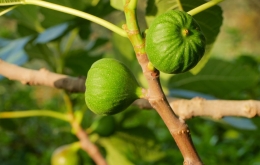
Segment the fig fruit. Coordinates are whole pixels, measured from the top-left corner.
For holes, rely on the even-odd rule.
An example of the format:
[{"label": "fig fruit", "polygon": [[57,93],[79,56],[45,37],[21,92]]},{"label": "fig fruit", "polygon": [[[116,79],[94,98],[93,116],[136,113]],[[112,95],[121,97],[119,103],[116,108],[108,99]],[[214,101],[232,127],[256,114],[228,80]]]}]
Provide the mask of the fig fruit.
[{"label": "fig fruit", "polygon": [[77,154],[77,151],[80,147],[80,143],[78,142],[77,142],[70,144],[61,146],[56,149],[53,153],[51,159],[51,165],[78,165],[79,163],[79,158]]},{"label": "fig fruit", "polygon": [[206,41],[205,37],[202,32],[200,27],[193,17],[182,11],[172,10],[162,14],[155,18],[148,30],[146,34],[146,43],[145,47],[147,54],[148,58],[155,68],[165,73],[174,74],[182,73],[187,71],[194,67],[200,60],[203,56],[205,51]]},{"label": "fig fruit", "polygon": [[142,95],[141,88],[138,84],[134,76],[130,70],[122,63],[117,60],[110,58],[104,58],[97,61],[93,64],[88,72],[86,83],[85,100],[87,105],[90,110],[97,114],[104,115],[110,115],[118,113],[122,111],[128,107],[134,100],[138,99]]}]

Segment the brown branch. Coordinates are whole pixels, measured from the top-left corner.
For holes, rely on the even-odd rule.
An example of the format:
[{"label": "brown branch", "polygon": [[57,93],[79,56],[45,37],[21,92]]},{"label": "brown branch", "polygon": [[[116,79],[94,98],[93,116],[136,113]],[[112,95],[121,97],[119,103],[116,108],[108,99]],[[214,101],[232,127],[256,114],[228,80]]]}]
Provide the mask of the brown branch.
[{"label": "brown branch", "polygon": [[178,100],[171,102],[170,106],[171,105],[179,116],[184,119],[188,119],[194,116],[211,116],[212,118],[219,119],[225,116],[238,116],[250,118],[257,116],[260,116],[260,103],[259,101],[251,100],[235,101],[237,100],[206,100],[202,98],[198,98],[194,98],[191,100]]},{"label": "brown branch", "polygon": [[[179,99],[167,98],[172,108],[176,114],[179,118],[184,119],[189,119],[193,117],[204,116],[208,116],[217,119],[221,118],[225,116],[237,116],[250,118],[256,116],[260,116],[260,101],[252,100],[242,100],[238,101],[232,100],[204,100],[206,99],[196,97],[191,100]],[[77,93],[81,93],[85,92],[85,79],[73,77],[65,75],[53,73],[43,69],[45,71],[40,71],[28,69],[11,64],[4,61],[0,59],[0,74],[12,80],[23,82],[29,82],[24,84],[36,85],[40,85],[58,88],[68,91]],[[153,109],[153,108],[147,99],[139,99],[134,102],[133,105],[137,106],[141,109]],[[40,77],[44,75],[44,78]]]},{"label": "brown branch", "polygon": [[187,125],[184,120],[178,118],[170,106],[161,87],[159,76],[159,70],[152,70],[148,68],[149,61],[146,52],[144,48],[145,42],[143,38],[140,34],[139,29],[136,18],[137,18],[136,13],[136,4],[137,0],[127,0],[124,9],[126,20],[126,25],[123,26],[128,35],[128,37],[132,44],[138,61],[143,71],[143,73],[148,83],[148,90],[146,98],[155,110],[156,110],[163,120],[175,141],[181,152],[183,156],[185,165],[203,164],[198,155],[191,139],[190,132]]},{"label": "brown branch", "polygon": [[80,78],[70,77],[66,75],[58,74],[50,72],[47,70],[43,68],[39,70],[34,70],[28,69],[12,64],[6,62],[0,59],[0,75],[2,75],[6,77],[11,80],[14,80],[19,81],[24,84],[31,85],[40,85],[58,88],[61,89],[65,89],[66,91],[75,92],[84,92],[85,90],[85,78]]},{"label": "brown branch", "polygon": [[[234,116],[250,118],[257,116],[260,116],[260,101],[254,100],[207,100],[202,98],[196,97],[190,100],[182,99],[178,99],[168,98],[170,105],[174,110],[174,111],[179,117],[180,118],[185,120],[193,117],[204,116],[211,117],[215,119],[219,119],[226,116]],[[139,99],[134,102],[133,105],[137,106],[142,109],[153,109],[153,108],[146,99]]]},{"label": "brown branch", "polygon": [[89,155],[97,165],[108,165],[106,161],[100,152],[97,146],[91,142],[87,134],[82,128],[77,121],[73,121],[75,122],[72,122],[72,126],[76,132],[76,135],[80,141],[81,145],[81,147],[85,152],[89,154]]},{"label": "brown branch", "polygon": [[[58,88],[60,89],[64,89],[71,92],[84,92],[85,90],[85,79],[79,78],[70,77],[65,75],[53,73],[45,69],[40,69],[39,71],[35,70],[28,69],[11,64],[4,61],[0,59],[0,74],[10,79],[11,80],[16,80],[22,82],[23,84],[34,85],[41,85]],[[99,151],[98,147],[90,141],[89,137],[79,124],[77,121],[73,121],[73,115],[71,118],[71,124],[74,130],[76,130],[76,135],[80,141],[82,149],[87,152],[97,165],[107,165],[106,161],[105,160]]]}]

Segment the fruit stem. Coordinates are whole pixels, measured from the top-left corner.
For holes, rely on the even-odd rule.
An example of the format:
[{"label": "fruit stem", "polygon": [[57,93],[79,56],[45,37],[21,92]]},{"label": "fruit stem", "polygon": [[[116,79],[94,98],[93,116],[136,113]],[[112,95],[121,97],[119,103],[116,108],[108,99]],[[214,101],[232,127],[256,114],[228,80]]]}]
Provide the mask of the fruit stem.
[{"label": "fruit stem", "polygon": [[225,0],[212,0],[199,6],[187,12],[189,14],[192,16],[193,16],[209,8],[214,6],[223,1]]},{"label": "fruit stem", "polygon": [[67,115],[63,114],[59,112],[55,112],[50,110],[29,110],[25,111],[21,111],[5,112],[1,112],[0,114],[0,118],[20,118],[29,117],[42,116],[46,116],[51,117],[62,120],[69,122],[70,121],[70,117]]}]

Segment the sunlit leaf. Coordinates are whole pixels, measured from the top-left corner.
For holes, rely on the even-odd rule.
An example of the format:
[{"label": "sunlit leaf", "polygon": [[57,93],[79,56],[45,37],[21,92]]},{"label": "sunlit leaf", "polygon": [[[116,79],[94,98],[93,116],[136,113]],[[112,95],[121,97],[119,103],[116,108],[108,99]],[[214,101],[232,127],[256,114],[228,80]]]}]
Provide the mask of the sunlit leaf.
[{"label": "sunlit leaf", "polygon": [[[145,127],[133,127],[135,128],[131,128],[123,130],[122,130],[109,138],[100,140],[103,146],[104,146],[107,151],[108,161],[113,161],[113,165],[120,165],[125,163],[132,164],[139,164],[157,161],[165,156],[165,152],[164,154],[160,149],[159,145],[157,145],[153,132],[149,129]],[[112,147],[113,145],[113,150],[109,147]],[[116,155],[117,157],[118,155],[119,159],[117,159]],[[121,156],[122,156],[124,157],[122,159]]]},{"label": "sunlit leaf", "polygon": [[7,6],[16,5],[23,4],[25,0],[0,0],[0,6]]},{"label": "sunlit leaf", "polygon": [[131,161],[126,158],[124,154],[120,149],[119,147],[123,148],[124,147],[124,143],[120,138],[112,137],[110,138],[102,138],[100,141],[100,142],[105,149],[106,149],[107,153],[106,159],[110,165],[134,165]]}]

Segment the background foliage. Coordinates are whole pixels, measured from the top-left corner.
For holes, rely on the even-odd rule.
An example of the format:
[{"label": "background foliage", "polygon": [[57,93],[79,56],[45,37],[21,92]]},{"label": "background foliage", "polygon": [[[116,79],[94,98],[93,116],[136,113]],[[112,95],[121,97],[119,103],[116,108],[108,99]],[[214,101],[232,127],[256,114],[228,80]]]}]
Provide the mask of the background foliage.
[{"label": "background foliage", "polygon": [[[20,6],[0,18],[0,58],[12,63],[33,69],[39,69],[43,67],[55,72],[76,76],[85,76],[92,63],[103,57],[111,57],[119,59],[131,68],[141,83],[145,84],[141,75],[141,71],[136,59],[129,40],[109,31],[103,27],[82,19],[66,14],[35,6],[27,6]],[[238,100],[247,99],[260,99],[259,76],[260,72],[259,43],[259,22],[254,20],[259,19],[258,12],[260,5],[257,0],[246,2],[242,0],[234,1],[224,1],[221,5],[222,11],[219,6],[196,15],[204,30],[208,40],[207,55],[201,65],[191,72],[173,76],[163,75],[162,80],[166,91],[171,97],[188,98],[199,96],[208,99],[234,99]],[[101,119],[86,109],[84,98],[84,94],[69,94],[75,111],[84,111],[85,113],[82,124],[91,134],[91,139],[99,145],[108,161],[114,164],[127,164],[143,165],[157,164],[161,165],[174,164],[181,164],[183,158],[164,124],[154,110],[140,110],[135,107],[130,107],[124,112],[114,116],[105,129],[112,126],[112,135],[102,135],[102,132],[91,132],[94,123]],[[192,137],[196,147],[205,164],[224,164],[255,165],[260,164],[260,157],[257,153],[260,146],[258,142],[259,137],[258,130],[260,123],[258,118],[251,119],[228,117],[217,121],[210,118],[203,118],[197,117],[187,121],[192,133]],[[72,134],[70,125],[66,122],[44,117],[35,118],[7,119],[0,119],[0,165],[32,165],[36,164],[43,165],[50,164],[50,158],[53,151],[60,146],[77,141],[76,137]],[[0,77],[0,111],[18,111],[36,109],[49,109],[61,112],[66,112],[64,101],[65,92],[47,87],[27,86]],[[51,2],[81,10],[107,20],[119,26],[124,23],[124,15],[121,10],[123,5],[114,0],[80,0],[76,3],[72,0],[47,0]],[[178,9],[176,1],[169,1],[149,0],[148,2],[140,1],[138,11],[140,26],[142,30],[146,29],[155,16],[168,9]],[[181,0],[184,10],[188,10],[205,2]],[[94,164],[85,152],[79,150],[80,164]],[[223,19],[221,30],[219,28]],[[220,20],[210,19],[214,17]]]}]

